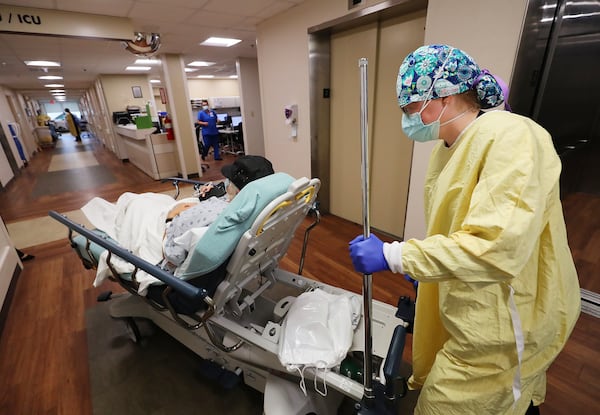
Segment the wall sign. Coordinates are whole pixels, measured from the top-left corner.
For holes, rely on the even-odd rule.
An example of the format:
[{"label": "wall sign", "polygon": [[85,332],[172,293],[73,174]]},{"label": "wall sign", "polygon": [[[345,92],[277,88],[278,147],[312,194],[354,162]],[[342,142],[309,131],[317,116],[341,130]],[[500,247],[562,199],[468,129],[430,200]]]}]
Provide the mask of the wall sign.
[{"label": "wall sign", "polygon": [[0,5],[0,33],[9,32],[23,34],[35,34],[85,38],[91,38],[115,40],[131,40],[134,35],[133,27],[129,18],[99,15],[70,12],[56,10]]},{"label": "wall sign", "polygon": [[134,99],[135,98],[141,98],[143,97],[142,92],[142,90],[140,86],[132,86],[132,91]]}]

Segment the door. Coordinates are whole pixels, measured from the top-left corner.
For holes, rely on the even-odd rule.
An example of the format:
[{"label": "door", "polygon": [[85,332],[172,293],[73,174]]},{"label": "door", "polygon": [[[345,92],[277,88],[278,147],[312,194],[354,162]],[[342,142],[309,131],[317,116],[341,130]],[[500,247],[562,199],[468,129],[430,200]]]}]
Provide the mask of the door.
[{"label": "door", "polygon": [[569,1],[561,0],[549,7],[543,0],[531,1],[529,6],[511,87],[510,102],[515,112],[532,117],[550,132],[563,164],[561,179],[561,193],[563,197],[571,193],[600,194],[600,162],[600,107],[597,103],[597,97],[600,90],[600,79],[597,74],[600,63],[600,3],[578,0]]},{"label": "door", "polygon": [[[0,153],[0,183],[4,186],[14,177],[19,170],[19,167],[16,160],[3,128],[0,123],[0,144],[3,150],[4,154]],[[3,159],[7,160],[5,163]]]},{"label": "door", "polygon": [[369,100],[368,117],[369,139],[370,210],[372,227],[398,237],[403,238],[412,152],[412,142],[403,135],[401,127],[401,111],[397,105],[396,90],[396,80],[399,67],[404,57],[424,42],[425,11],[367,24],[331,35],[331,62],[330,175],[331,179],[330,202],[331,213],[356,223],[362,223],[360,115],[360,84],[358,60],[363,57],[368,59],[368,90]]}]

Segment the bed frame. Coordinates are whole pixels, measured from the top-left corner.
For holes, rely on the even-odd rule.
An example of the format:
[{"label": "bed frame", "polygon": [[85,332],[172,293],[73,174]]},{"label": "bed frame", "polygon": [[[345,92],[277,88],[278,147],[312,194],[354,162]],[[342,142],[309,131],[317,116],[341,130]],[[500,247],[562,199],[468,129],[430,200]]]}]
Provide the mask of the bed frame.
[{"label": "bed frame", "polygon": [[[126,319],[138,337],[139,333],[133,322],[135,318],[149,319],[202,358],[214,362],[223,370],[241,376],[246,384],[265,394],[265,414],[303,414],[313,412],[319,414],[335,414],[344,396],[359,402],[363,396],[363,380],[360,373],[350,373],[338,368],[327,372],[324,379],[328,388],[327,397],[323,397],[308,387],[308,396],[304,396],[298,386],[299,377],[285,369],[278,360],[279,341],[286,313],[294,299],[301,293],[319,288],[334,294],[354,294],[340,288],[321,283],[302,276],[303,262],[310,230],[318,223],[319,217],[316,200],[320,184],[318,179],[301,178],[293,181],[283,193],[266,205],[254,220],[251,227],[244,232],[228,261],[222,268],[224,275],[214,290],[204,288],[196,282],[203,277],[185,281],[133,255],[98,231],[87,229],[53,210],[48,214],[69,228],[69,240],[86,268],[94,268],[100,252],[108,249],[109,256],[117,256],[131,263],[137,269],[127,277],[113,273],[112,278],[127,289],[128,293],[111,300],[110,313],[112,317]],[[374,377],[383,383],[383,378],[389,379],[390,400],[395,399],[394,388],[404,345],[404,336],[411,323],[396,316],[397,308],[373,299],[372,306],[373,357]],[[314,222],[306,229],[299,272],[293,274],[278,267],[279,262],[286,252],[297,230],[308,214],[314,216]],[[138,295],[135,283],[135,274],[139,269],[148,272],[164,283],[160,298]],[[360,367],[364,348],[364,317],[356,328],[348,360]],[[174,293],[197,305],[194,313],[182,313],[170,299]],[[323,373],[307,368],[304,373],[305,379],[323,381]]]}]

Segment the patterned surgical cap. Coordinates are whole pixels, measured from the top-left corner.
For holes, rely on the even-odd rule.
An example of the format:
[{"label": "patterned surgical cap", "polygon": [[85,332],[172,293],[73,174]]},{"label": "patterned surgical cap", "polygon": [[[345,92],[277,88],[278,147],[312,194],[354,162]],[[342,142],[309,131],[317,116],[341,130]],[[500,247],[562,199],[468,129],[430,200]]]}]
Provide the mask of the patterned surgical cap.
[{"label": "patterned surgical cap", "polygon": [[474,60],[467,54],[461,50],[447,45],[439,45],[435,44],[420,47],[405,58],[400,67],[396,86],[399,106],[403,107],[411,103],[440,98],[465,92],[471,89],[476,89],[479,102],[483,109],[495,107],[504,102],[504,95],[502,89],[494,77],[486,71],[482,71]]}]

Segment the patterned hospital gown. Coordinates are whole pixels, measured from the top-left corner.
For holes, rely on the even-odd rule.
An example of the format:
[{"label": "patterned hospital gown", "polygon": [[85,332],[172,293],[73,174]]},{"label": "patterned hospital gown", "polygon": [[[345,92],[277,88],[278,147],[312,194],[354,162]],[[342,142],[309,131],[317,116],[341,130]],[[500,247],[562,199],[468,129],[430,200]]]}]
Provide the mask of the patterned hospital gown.
[{"label": "patterned hospital gown", "polygon": [[180,266],[186,258],[190,247],[180,238],[193,228],[198,228],[208,226],[218,218],[219,214],[229,205],[225,197],[219,198],[215,197],[211,197],[180,213],[167,223],[163,245],[165,260],[162,265],[169,270],[173,270],[173,266]]}]

